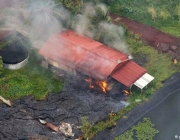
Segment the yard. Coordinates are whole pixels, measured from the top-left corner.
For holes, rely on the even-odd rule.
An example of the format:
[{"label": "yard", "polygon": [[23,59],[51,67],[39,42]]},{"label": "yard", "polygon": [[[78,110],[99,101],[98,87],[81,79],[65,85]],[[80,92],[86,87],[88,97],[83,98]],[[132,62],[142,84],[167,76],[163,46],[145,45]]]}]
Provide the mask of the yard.
[{"label": "yard", "polygon": [[35,96],[36,99],[45,99],[49,92],[53,92],[57,93],[61,92],[63,85],[62,79],[57,79],[53,78],[53,73],[50,71],[41,67],[40,64],[39,57],[37,54],[37,50],[31,47],[29,42],[24,43],[24,47],[28,48],[29,54],[29,60],[28,64],[24,67],[18,70],[12,70],[4,69],[4,70],[0,76],[0,92],[2,97],[12,100],[17,99],[21,97],[31,95]]},{"label": "yard", "polygon": [[[97,122],[96,124],[90,124],[87,120],[83,120],[83,125],[82,129],[83,133],[82,138],[92,138],[97,134],[105,129],[111,129],[116,125],[116,121],[120,119],[126,119],[126,114],[142,103],[136,103],[135,100],[138,99],[142,100],[143,102],[147,102],[154,93],[156,91],[162,87],[165,80],[174,73],[179,72],[179,62],[176,64],[173,63],[171,58],[165,53],[160,52],[150,46],[144,44],[140,38],[140,36],[131,32],[127,29],[125,29],[125,40],[128,46],[131,53],[134,57],[134,61],[141,65],[148,70],[148,73],[155,77],[154,81],[145,88],[141,93],[141,90],[133,86],[132,89],[133,94],[129,96],[128,100],[130,103],[130,105],[124,109],[121,110],[113,116],[113,112],[110,112],[105,120]],[[28,47],[29,53],[29,63],[23,68],[16,71],[13,71],[5,69],[0,76],[0,91],[2,96],[8,99],[12,100],[20,98],[25,96],[32,95],[36,97],[36,99],[46,99],[48,93],[52,92],[57,93],[61,93],[63,87],[63,83],[62,79],[55,79],[52,72],[41,67],[40,64],[40,56],[37,55],[37,50],[29,46],[31,46],[27,41],[24,46]],[[166,21],[167,24],[160,26],[162,23],[158,18],[160,17],[152,17],[153,7],[148,7],[152,8],[144,14],[141,8],[138,9],[132,5],[128,6],[128,3],[126,3],[120,7],[115,1],[110,8],[112,12],[117,13],[121,11],[123,16],[127,16],[127,17],[141,21],[143,23],[156,27],[161,30],[176,36],[180,36],[179,30],[174,29],[179,26],[177,25],[178,21],[176,18],[178,18],[178,14],[174,17],[176,20],[168,26],[172,18],[166,17],[169,19],[161,19],[162,21]],[[148,15],[147,22],[143,17]],[[75,87],[80,87],[77,82]],[[56,117],[56,122],[59,121],[57,118],[61,116]],[[148,9],[149,8],[141,6],[144,8]],[[54,118],[49,120],[54,121]],[[149,36],[153,36],[150,33]],[[121,5],[123,2],[121,0]],[[96,26],[92,26],[93,28]],[[74,90],[72,87],[72,91]],[[137,3],[134,4],[137,5]],[[89,92],[89,90],[86,91]]]}]

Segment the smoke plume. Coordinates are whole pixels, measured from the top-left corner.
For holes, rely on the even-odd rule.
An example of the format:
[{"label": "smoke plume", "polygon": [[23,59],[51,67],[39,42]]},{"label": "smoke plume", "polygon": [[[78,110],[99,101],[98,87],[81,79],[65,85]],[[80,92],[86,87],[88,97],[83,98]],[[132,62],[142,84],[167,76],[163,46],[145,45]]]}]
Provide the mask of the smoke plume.
[{"label": "smoke plume", "polygon": [[[74,16],[60,4],[57,5],[53,0],[6,0],[0,0],[1,4],[0,10],[2,17],[0,17],[0,29],[5,28],[15,30],[27,36],[30,40],[33,45],[37,48],[41,47],[43,42],[47,40],[49,36],[55,33],[60,32],[66,28],[70,28],[76,31],[78,34],[87,36],[103,43],[125,53],[128,53],[128,47],[123,37],[124,35],[124,31],[122,27],[115,25],[110,22],[109,23],[110,19],[107,15],[108,8],[103,4],[85,3],[83,7],[82,12]],[[14,8],[12,4],[12,3],[14,3]]]},{"label": "smoke plume", "polygon": [[86,35],[87,36],[103,43],[118,50],[128,54],[129,53],[128,49],[128,45],[125,43],[124,36],[124,29],[120,26],[118,26],[110,22],[110,17],[108,17],[107,12],[108,14],[108,9],[104,4],[100,4],[86,3],[83,9],[83,12],[77,15],[73,18],[72,25],[71,27],[77,32],[82,35]]}]

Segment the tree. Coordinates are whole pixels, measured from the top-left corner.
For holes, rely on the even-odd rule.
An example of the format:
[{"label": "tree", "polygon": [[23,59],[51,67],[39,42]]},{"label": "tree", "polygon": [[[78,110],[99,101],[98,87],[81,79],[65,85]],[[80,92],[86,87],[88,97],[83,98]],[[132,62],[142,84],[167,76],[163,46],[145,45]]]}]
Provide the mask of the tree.
[{"label": "tree", "polygon": [[58,3],[61,3],[64,7],[72,12],[72,13],[77,14],[79,11],[80,13],[80,11],[83,6],[83,0],[54,0]]}]

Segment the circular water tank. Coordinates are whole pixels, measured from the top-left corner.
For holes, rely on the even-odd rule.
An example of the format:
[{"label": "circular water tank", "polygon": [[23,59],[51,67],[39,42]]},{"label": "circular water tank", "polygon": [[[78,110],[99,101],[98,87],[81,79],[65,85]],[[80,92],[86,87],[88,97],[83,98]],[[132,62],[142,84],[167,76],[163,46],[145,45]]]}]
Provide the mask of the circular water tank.
[{"label": "circular water tank", "polygon": [[0,56],[2,56],[3,63],[5,68],[14,69],[18,69],[22,67],[26,64],[27,64],[28,60],[28,52],[26,48],[24,47],[17,41],[18,42],[15,42],[2,48],[0,51]]}]

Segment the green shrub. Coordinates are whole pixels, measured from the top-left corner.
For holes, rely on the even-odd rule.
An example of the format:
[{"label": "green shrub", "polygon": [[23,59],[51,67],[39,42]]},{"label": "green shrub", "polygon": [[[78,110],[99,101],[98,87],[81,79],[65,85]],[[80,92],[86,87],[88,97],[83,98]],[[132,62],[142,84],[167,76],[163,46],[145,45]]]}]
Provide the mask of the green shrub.
[{"label": "green shrub", "polygon": [[140,122],[136,125],[131,128],[134,130],[135,130],[136,136],[137,139],[140,140],[153,140],[153,138],[155,135],[156,134],[159,132],[158,130],[154,129],[154,124],[152,124],[149,118],[144,118],[142,122]]},{"label": "green shrub", "polygon": [[113,140],[133,140],[133,137],[136,137],[137,139],[138,140],[153,140],[153,138],[159,131],[154,128],[154,124],[152,124],[149,118],[145,118],[141,121],[143,122],[140,122],[136,125],[132,126],[132,128],[124,133],[118,137],[117,137]]}]

